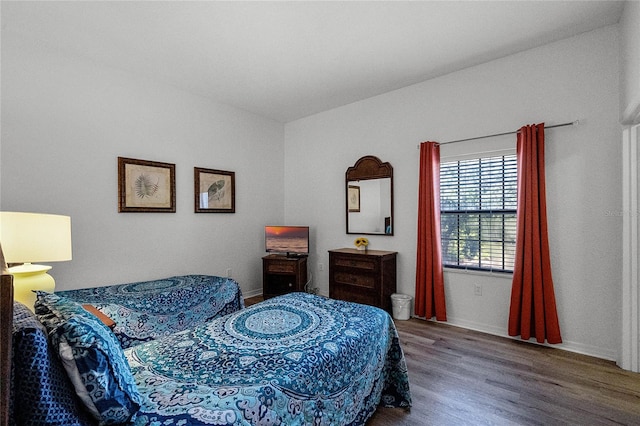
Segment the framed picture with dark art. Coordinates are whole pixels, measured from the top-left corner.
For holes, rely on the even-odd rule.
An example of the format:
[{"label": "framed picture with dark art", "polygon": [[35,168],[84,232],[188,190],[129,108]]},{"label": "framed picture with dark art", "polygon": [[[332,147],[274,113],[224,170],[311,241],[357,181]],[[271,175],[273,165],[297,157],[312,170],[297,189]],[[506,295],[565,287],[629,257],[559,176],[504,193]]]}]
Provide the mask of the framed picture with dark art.
[{"label": "framed picture with dark art", "polygon": [[235,172],[194,167],[194,177],[195,213],[235,213]]},{"label": "framed picture with dark art", "polygon": [[360,212],[360,187],[355,185],[348,185],[348,212]]},{"label": "framed picture with dark art", "polygon": [[163,212],[176,213],[176,207],[175,164],[118,157],[118,204],[119,212]]}]

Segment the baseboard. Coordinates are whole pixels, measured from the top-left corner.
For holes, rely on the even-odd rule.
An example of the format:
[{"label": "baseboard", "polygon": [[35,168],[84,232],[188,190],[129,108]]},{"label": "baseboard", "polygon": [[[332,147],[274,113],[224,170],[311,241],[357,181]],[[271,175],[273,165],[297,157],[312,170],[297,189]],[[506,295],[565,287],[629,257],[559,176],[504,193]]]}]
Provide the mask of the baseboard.
[{"label": "baseboard", "polygon": [[[618,353],[614,350],[597,347],[576,342],[565,341],[561,344],[555,344],[539,343],[532,338],[528,343],[550,347],[584,355],[591,356],[602,359],[616,362],[618,359]],[[453,318],[449,318],[445,324],[502,337],[514,340],[523,340],[518,337],[508,336],[505,325],[505,329]]]},{"label": "baseboard", "polygon": [[258,289],[255,289],[247,291],[243,291],[243,296],[244,298],[248,298],[257,296],[261,296],[263,293],[262,287]]}]

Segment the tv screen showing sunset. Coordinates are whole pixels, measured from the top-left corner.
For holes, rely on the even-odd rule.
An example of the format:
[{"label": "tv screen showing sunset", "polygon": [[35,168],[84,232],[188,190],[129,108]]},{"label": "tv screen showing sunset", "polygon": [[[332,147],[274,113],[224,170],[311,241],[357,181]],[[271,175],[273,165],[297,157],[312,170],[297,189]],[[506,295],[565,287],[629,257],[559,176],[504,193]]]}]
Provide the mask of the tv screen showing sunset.
[{"label": "tv screen showing sunset", "polygon": [[285,253],[308,253],[309,247],[309,228],[305,226],[265,226],[265,239],[266,251],[270,252]]}]

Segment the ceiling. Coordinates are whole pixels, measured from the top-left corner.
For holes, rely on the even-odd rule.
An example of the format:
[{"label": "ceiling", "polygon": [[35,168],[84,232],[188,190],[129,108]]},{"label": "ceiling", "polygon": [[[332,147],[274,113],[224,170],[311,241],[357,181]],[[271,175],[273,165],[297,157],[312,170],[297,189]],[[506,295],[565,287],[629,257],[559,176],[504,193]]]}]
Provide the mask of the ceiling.
[{"label": "ceiling", "polygon": [[619,22],[625,2],[611,1],[385,1],[367,2],[345,1],[236,2],[206,1],[26,2],[1,2],[2,37],[15,33],[34,39],[66,54],[83,57],[101,64],[141,75],[284,123],[374,96],[517,52]]}]

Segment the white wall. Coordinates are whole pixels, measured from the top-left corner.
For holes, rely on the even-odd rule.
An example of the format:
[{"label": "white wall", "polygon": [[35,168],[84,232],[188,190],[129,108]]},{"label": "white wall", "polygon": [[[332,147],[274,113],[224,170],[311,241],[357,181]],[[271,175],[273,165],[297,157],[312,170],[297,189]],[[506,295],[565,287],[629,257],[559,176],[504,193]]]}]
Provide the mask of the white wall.
[{"label": "white wall", "polygon": [[621,116],[622,120],[628,124],[634,123],[636,124],[640,123],[640,1],[626,1],[623,14],[620,24],[621,28],[621,91],[620,102]]},{"label": "white wall", "polygon": [[[285,126],[285,218],[287,222],[310,224],[314,229],[310,267],[321,294],[328,294],[328,249],[352,246],[354,236],[345,234],[344,173],[361,155],[374,155],[394,166],[395,236],[370,236],[371,249],[398,250],[398,291],[414,296],[418,173],[419,161],[417,144],[425,140],[444,141],[514,130],[525,124],[544,122],[550,125],[581,119],[579,126],[547,130],[547,194],[551,251],[559,318],[564,341],[560,347],[615,360],[620,341],[621,223],[621,160],[618,86],[618,26],[612,26],[518,54],[290,123]],[[506,336],[511,281],[509,276],[446,272],[448,322]],[[466,151],[480,151],[502,141],[485,140],[467,144]],[[483,296],[474,296],[473,285],[477,282],[483,286]]]},{"label": "white wall", "polygon": [[[73,228],[74,260],[52,266],[60,290],[190,273],[224,274],[231,267],[246,294],[260,291],[265,223],[311,224],[312,250],[309,269],[322,294],[328,294],[328,249],[351,246],[356,236],[345,234],[344,173],[360,156],[372,154],[394,165],[395,236],[370,236],[371,248],[398,250],[398,291],[414,295],[418,158],[417,144],[425,140],[444,141],[518,129],[521,125],[544,121],[551,124],[581,119],[580,126],[547,131],[547,181],[552,260],[564,347],[614,360],[620,343],[621,219],[621,165],[618,82],[618,28],[614,26],[542,47],[290,123],[285,126],[155,82],[69,56],[41,42],[31,42],[3,30],[2,47],[2,118],[0,209],[70,214]],[[447,304],[450,323],[505,335],[510,286],[509,277],[448,272],[446,276]],[[117,159],[118,155],[177,164],[177,214],[117,214]],[[236,171],[236,214],[193,214],[193,170],[194,166]],[[497,141],[475,142],[465,150],[480,151]],[[483,296],[472,295],[475,282],[483,285]]]},{"label": "white wall", "polygon": [[[283,177],[283,125],[176,89],[141,76],[136,77],[117,70],[69,56],[43,43],[30,41],[3,30],[2,47],[2,123],[1,210],[43,212],[70,215],[72,219],[73,261],[55,264],[52,273],[60,290],[143,280],[190,273],[224,275],[229,267],[246,294],[260,293],[262,287],[261,258],[264,254],[264,224],[282,222],[284,197],[280,188]],[[177,213],[118,213],[117,180],[117,156],[176,163]],[[194,166],[234,171],[236,179],[236,214],[194,214]]]}]

